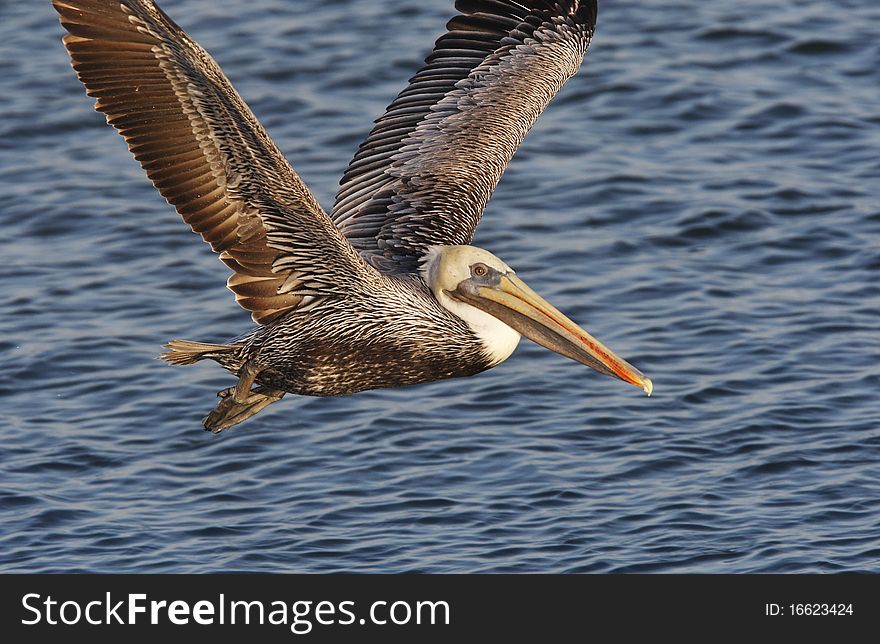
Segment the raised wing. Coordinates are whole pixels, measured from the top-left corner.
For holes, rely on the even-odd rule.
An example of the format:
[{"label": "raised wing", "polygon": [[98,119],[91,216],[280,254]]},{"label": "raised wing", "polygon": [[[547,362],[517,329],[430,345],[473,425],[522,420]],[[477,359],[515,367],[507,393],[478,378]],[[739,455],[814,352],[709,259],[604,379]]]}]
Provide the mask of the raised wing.
[{"label": "raised wing", "polygon": [[157,189],[234,272],[227,283],[241,306],[251,311],[255,322],[266,323],[302,304],[305,298],[326,296],[340,291],[337,276],[368,268],[336,228],[247,107],[213,59],[150,0],[52,0],[69,35],[63,38],[74,68],[108,122],[119,131]]},{"label": "raised wing", "polygon": [[360,147],[342,179],[332,217],[355,248],[378,269],[390,272],[415,269],[419,258],[430,244],[469,244],[482,213],[505,168],[533,123],[567,79],[577,72],[593,35],[597,11],[597,0],[456,0],[455,6],[462,14],[452,19],[421,70],[411,80],[409,85],[390,105]]}]

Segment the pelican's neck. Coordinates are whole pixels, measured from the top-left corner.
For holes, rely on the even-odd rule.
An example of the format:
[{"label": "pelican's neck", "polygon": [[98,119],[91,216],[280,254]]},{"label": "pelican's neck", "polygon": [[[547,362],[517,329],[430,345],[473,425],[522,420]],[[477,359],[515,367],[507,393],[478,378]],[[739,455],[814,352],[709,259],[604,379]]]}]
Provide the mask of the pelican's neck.
[{"label": "pelican's neck", "polygon": [[482,343],[486,354],[490,361],[490,367],[501,363],[511,355],[517,346],[521,337],[519,333],[498,319],[479,309],[463,302],[453,299],[442,291],[435,295],[442,306],[465,322],[478,337]]}]

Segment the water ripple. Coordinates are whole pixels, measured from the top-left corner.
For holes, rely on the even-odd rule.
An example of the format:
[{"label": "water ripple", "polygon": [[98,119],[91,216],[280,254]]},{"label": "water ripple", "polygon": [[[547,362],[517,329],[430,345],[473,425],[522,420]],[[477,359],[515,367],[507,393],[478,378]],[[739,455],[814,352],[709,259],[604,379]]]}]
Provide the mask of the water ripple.
[{"label": "water ripple", "polygon": [[[289,399],[220,437],[201,433],[199,422],[229,378],[212,364],[174,370],[153,358],[170,336],[222,340],[249,327],[225,289],[223,268],[180,223],[85,97],[60,46],[61,30],[48,2],[0,5],[0,178],[4,192],[0,390],[7,417],[0,447],[0,570],[41,572],[376,571],[441,572],[878,572],[880,522],[880,368],[876,359],[880,317],[880,187],[876,2],[848,0],[832,11],[820,1],[732,3],[672,3],[660,13],[632,1],[603,4],[596,40],[584,67],[540,120],[496,192],[476,241],[502,256],[539,291],[652,376],[656,394],[650,399],[526,342],[508,362],[478,377],[337,399]],[[279,0],[166,0],[164,7],[216,57],[315,193],[328,205],[344,166],[376,117],[411,74],[452,11],[452,0],[431,0],[396,9],[386,2],[292,3]]]}]

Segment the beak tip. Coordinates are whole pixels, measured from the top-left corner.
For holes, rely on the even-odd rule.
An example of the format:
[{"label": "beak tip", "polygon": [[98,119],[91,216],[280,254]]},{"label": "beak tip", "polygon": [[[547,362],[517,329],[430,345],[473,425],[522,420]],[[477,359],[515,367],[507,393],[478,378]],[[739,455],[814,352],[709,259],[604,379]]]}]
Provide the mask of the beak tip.
[{"label": "beak tip", "polygon": [[647,396],[650,397],[653,392],[653,383],[649,378],[645,377],[643,381],[642,387]]}]

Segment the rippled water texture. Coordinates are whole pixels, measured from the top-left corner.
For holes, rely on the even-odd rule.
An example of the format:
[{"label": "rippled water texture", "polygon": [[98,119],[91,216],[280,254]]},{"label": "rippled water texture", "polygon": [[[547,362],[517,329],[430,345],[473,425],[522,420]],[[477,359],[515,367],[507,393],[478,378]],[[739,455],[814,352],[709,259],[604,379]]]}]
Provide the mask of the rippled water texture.
[{"label": "rippled water texture", "polygon": [[[537,124],[497,191],[475,241],[505,258],[533,287],[654,378],[653,398],[525,341],[508,362],[478,377],[336,399],[288,398],[249,422],[217,437],[201,431],[200,420],[232,379],[214,363],[175,369],[153,358],[170,337],[223,340],[249,328],[249,319],[225,289],[226,270],[151,187],[119,138],[94,111],[69,66],[49,0],[0,3],[0,222],[3,234],[0,396],[5,417],[0,444],[0,569],[7,571],[566,571],[880,571],[880,92],[880,6],[873,0],[602,2],[597,37],[583,67]],[[452,13],[452,0],[302,2],[278,0],[165,0],[165,9],[213,54],[326,207],[358,142],[417,67]]]}]

